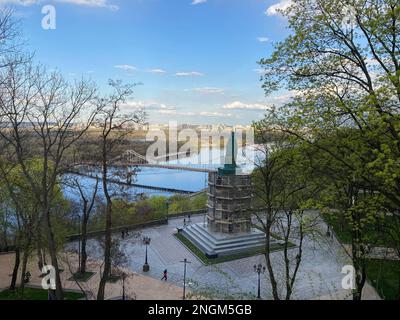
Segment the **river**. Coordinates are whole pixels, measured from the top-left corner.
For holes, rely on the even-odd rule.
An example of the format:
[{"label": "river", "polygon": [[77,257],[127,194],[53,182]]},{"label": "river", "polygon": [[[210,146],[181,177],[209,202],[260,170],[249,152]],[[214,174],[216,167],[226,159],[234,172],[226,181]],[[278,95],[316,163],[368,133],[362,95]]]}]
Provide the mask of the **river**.
[{"label": "river", "polygon": [[[180,170],[175,170],[160,168],[141,167],[134,180],[134,183],[142,185],[175,189],[197,192],[207,188],[208,173]],[[180,159],[167,161],[166,164],[211,169],[216,169],[224,163],[224,150],[203,148],[199,153]],[[143,194],[149,197],[158,195],[167,196],[173,196],[171,192],[160,191],[129,186],[120,187],[120,185],[110,184],[114,194],[123,195],[132,201],[138,194]],[[251,172],[254,166],[253,154],[256,154],[255,158],[259,157],[259,153],[254,152],[254,147],[247,147],[238,149],[237,163],[244,172]],[[91,194],[95,186],[95,180],[90,178],[74,175],[66,175],[63,179],[78,179],[80,183],[85,189],[87,194]],[[64,194],[66,198],[73,200],[79,200],[79,193],[73,187],[64,186]],[[100,197],[104,194],[100,183],[98,193]]]}]

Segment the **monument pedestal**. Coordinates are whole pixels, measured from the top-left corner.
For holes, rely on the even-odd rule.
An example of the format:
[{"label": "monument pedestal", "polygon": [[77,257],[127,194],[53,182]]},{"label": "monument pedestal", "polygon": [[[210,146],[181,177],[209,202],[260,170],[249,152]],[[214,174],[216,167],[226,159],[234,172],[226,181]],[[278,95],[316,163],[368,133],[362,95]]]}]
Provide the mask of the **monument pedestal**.
[{"label": "monument pedestal", "polygon": [[184,236],[197,246],[208,258],[215,258],[222,256],[233,255],[265,248],[266,244],[266,237],[265,233],[257,229],[253,228],[248,232],[229,234],[226,233],[210,232],[203,222],[185,227],[181,232]]},{"label": "monument pedestal", "polygon": [[251,216],[253,212],[252,206],[253,192],[252,176],[248,174],[243,174],[236,164],[236,158],[237,148],[234,131],[232,132],[230,141],[227,144],[225,160],[225,165],[214,172],[209,172],[208,182],[207,225],[201,223],[188,226],[181,231],[183,235],[200,249],[208,258],[215,258],[221,256],[233,255],[248,252],[252,252],[258,249],[265,249],[266,245],[266,236],[264,232],[252,227]]}]

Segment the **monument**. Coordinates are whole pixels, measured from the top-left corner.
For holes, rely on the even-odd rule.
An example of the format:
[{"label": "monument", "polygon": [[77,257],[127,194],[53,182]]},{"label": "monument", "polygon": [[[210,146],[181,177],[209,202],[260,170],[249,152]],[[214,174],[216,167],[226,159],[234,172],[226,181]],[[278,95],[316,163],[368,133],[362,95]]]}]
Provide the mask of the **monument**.
[{"label": "monument", "polygon": [[231,138],[227,145],[225,157],[225,164],[215,172],[209,173],[208,182],[208,200],[206,218],[206,223],[200,223],[187,226],[182,230],[182,234],[193,243],[209,258],[215,258],[222,256],[237,254],[247,251],[264,248],[266,244],[265,233],[257,229],[252,227],[251,218],[253,192],[251,175],[243,173],[236,163],[238,148],[235,139],[235,134],[232,132]]}]

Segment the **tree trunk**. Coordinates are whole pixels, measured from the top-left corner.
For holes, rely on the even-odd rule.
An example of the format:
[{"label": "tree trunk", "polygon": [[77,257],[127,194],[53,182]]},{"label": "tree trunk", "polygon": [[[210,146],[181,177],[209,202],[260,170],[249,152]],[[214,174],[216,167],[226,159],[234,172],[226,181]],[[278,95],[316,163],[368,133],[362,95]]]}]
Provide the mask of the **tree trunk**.
[{"label": "tree trunk", "polygon": [[9,289],[9,290],[13,291],[16,289],[16,285],[20,263],[20,251],[18,247],[16,247],[15,250],[15,260],[14,265],[11,282]]},{"label": "tree trunk", "polygon": [[25,285],[25,278],[26,270],[29,254],[29,250],[30,249],[26,248],[23,253],[22,266],[20,280],[20,288],[22,296],[23,294],[23,293]]},{"label": "tree trunk", "polygon": [[265,255],[266,259],[266,263],[269,276],[274,300],[280,300],[278,292],[277,284],[270,257],[270,251],[271,227],[271,223],[267,221],[267,225],[264,231],[265,231],[266,235],[266,251]]},{"label": "tree trunk", "polygon": [[46,210],[45,215],[44,214],[45,218],[48,240],[49,244],[49,250],[52,266],[53,266],[55,270],[56,294],[57,300],[63,300],[64,298],[61,280],[60,276],[60,272],[58,263],[56,246],[55,244],[54,235],[52,230],[50,218],[50,214],[49,210]]},{"label": "tree trunk", "polygon": [[105,241],[105,245],[104,268],[102,276],[99,287],[97,299],[100,300],[104,300],[105,292],[105,287],[106,283],[111,271],[111,206],[110,208],[108,204],[106,210],[106,224]]},{"label": "tree trunk", "polygon": [[[111,237],[112,217],[112,201],[108,191],[108,184],[107,186],[108,181],[107,176],[108,172],[107,157],[107,153],[103,148],[103,191],[105,195],[106,199],[106,228],[105,233],[104,266],[104,270],[100,282],[98,291],[97,300],[104,300],[105,294],[105,289],[106,283],[111,271],[111,243],[112,239]],[[105,145],[104,143],[103,147],[104,149]]]},{"label": "tree trunk", "polygon": [[400,269],[398,272],[398,300],[400,300]]},{"label": "tree trunk", "polygon": [[37,250],[38,266],[40,272],[42,273],[43,268],[44,266],[42,252],[39,246],[39,245],[38,243]]},{"label": "tree trunk", "polygon": [[86,252],[87,234],[87,228],[88,220],[86,215],[83,219],[82,227],[81,240],[81,259],[80,272],[83,276],[86,272],[87,254]]},{"label": "tree trunk", "polygon": [[5,223],[3,231],[4,243],[5,251],[9,251],[8,241],[7,236],[7,228],[6,223]]}]

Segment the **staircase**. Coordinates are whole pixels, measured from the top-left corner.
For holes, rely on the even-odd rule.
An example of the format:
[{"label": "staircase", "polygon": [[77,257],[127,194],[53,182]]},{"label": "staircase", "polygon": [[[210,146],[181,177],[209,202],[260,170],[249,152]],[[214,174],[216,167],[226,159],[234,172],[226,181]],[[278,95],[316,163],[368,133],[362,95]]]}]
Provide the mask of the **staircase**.
[{"label": "staircase", "polygon": [[252,231],[248,233],[233,234],[213,233],[209,231],[207,227],[206,228],[202,222],[185,227],[181,232],[184,236],[197,246],[208,258],[216,258],[220,256],[224,256],[238,254],[246,251],[265,248],[266,242],[265,233],[257,229],[252,229]]}]

